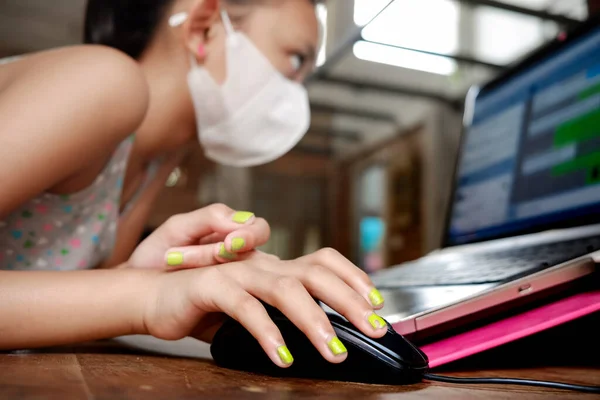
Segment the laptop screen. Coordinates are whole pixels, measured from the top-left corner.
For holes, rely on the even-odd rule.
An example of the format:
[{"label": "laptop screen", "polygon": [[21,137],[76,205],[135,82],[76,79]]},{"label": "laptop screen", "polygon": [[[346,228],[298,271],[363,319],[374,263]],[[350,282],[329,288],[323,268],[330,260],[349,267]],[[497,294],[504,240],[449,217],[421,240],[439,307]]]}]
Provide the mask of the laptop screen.
[{"label": "laptop screen", "polygon": [[533,62],[525,62],[515,71],[482,88],[474,97],[462,143],[447,230],[446,245],[456,245],[544,230],[559,226],[566,221],[584,223],[597,221],[600,213],[600,28],[595,28],[584,35],[567,39],[563,44],[546,51]]}]

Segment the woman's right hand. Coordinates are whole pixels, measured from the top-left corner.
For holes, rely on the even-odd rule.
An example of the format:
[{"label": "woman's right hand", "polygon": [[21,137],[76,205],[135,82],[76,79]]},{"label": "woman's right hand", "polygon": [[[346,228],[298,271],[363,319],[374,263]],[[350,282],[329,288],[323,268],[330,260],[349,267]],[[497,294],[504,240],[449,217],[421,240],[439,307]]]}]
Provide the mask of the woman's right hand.
[{"label": "woman's right hand", "polygon": [[281,367],[288,367],[293,359],[278,328],[270,318],[260,300],[277,308],[306,335],[326,360],[336,364],[346,358],[346,350],[338,339],[326,315],[313,298],[317,298],[341,314],[368,336],[378,338],[386,334],[385,322],[373,312],[383,306],[383,300],[366,274],[334,250],[326,249],[292,261],[281,261],[275,257],[257,252],[250,253],[245,260],[204,268],[160,273],[153,287],[149,290],[143,317],[144,332],[161,339],[176,340],[190,336],[209,342],[228,315],[242,324],[258,341],[266,353],[275,364]]}]

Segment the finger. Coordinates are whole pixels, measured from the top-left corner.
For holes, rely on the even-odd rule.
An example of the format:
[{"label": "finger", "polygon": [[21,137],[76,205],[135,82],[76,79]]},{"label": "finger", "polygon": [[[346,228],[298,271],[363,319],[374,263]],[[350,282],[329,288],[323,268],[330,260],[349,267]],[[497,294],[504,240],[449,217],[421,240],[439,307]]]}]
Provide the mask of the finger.
[{"label": "finger", "polygon": [[203,245],[208,244],[212,244],[222,242],[224,242],[226,237],[228,233],[226,232],[215,232],[213,233],[208,235],[199,240],[198,244]]},{"label": "finger", "polygon": [[280,331],[271,319],[262,304],[255,298],[242,288],[233,280],[214,269],[212,273],[217,275],[210,281],[214,283],[209,286],[207,296],[211,301],[203,301],[202,309],[214,307],[206,311],[223,312],[239,322],[259,343],[271,360],[277,365],[284,368],[290,366],[293,362],[293,358],[286,345]]},{"label": "finger", "polygon": [[283,272],[299,280],[313,297],[318,299],[347,318],[351,323],[367,335],[376,338],[384,336],[387,331],[387,323],[373,311],[372,305],[362,296],[328,268],[315,264],[306,264],[298,261],[288,262],[285,270],[270,263],[262,263],[260,267],[272,272]]},{"label": "finger", "polygon": [[238,267],[242,264],[230,264],[221,270],[235,281],[250,294],[277,308],[296,326],[302,331],[326,360],[332,363],[339,363],[347,359],[347,350],[339,340],[330,322],[322,308],[315,302],[301,282],[290,276],[274,273],[258,268],[249,268],[246,264],[243,269]]},{"label": "finger", "polygon": [[252,224],[249,224],[233,232],[228,234],[224,241],[227,250],[232,253],[238,253],[251,250],[257,247],[263,246],[269,240],[270,234],[270,227],[266,220],[257,217]]},{"label": "finger", "polygon": [[297,260],[312,265],[320,265],[329,269],[362,296],[376,309],[381,309],[384,305],[384,300],[381,294],[375,287],[373,283],[366,273],[356,266],[334,249],[327,248],[318,251],[312,254],[300,258]]},{"label": "finger", "polygon": [[200,238],[207,236],[216,232],[227,234],[234,231],[247,224],[252,224],[255,218],[253,213],[242,211],[236,211],[222,204],[216,204],[185,214],[181,214],[173,216],[156,231],[165,237],[171,242],[180,243],[181,246],[196,244]]},{"label": "finger", "polygon": [[237,255],[226,250],[224,242],[215,244],[183,247],[170,249],[165,256],[165,263],[168,270],[178,270],[213,266],[216,264],[227,263],[237,260]]}]

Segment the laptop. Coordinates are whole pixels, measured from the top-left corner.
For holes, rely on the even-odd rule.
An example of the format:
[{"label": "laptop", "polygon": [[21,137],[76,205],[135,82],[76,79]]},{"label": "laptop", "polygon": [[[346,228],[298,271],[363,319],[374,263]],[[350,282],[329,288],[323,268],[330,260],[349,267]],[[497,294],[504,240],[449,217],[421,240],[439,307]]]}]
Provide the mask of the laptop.
[{"label": "laptop", "polygon": [[441,248],[417,260],[388,268],[373,274],[372,279],[387,300],[381,313],[398,331],[417,342],[484,318],[492,313],[564,291],[572,283],[593,280],[595,268],[594,253],[600,250],[600,25],[598,19],[589,21],[539,49],[498,77],[483,85],[471,88],[466,98],[464,125]]}]

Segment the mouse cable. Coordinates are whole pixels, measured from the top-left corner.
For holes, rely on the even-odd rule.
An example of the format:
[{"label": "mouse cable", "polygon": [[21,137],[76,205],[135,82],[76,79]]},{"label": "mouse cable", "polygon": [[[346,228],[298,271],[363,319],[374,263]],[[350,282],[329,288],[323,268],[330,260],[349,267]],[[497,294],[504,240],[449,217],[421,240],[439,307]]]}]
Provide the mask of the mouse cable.
[{"label": "mouse cable", "polygon": [[433,374],[424,374],[423,378],[430,381],[435,381],[454,384],[500,384],[517,385],[542,387],[591,393],[600,393],[600,386],[587,386],[564,383],[524,379],[504,378],[464,378],[444,376]]}]

